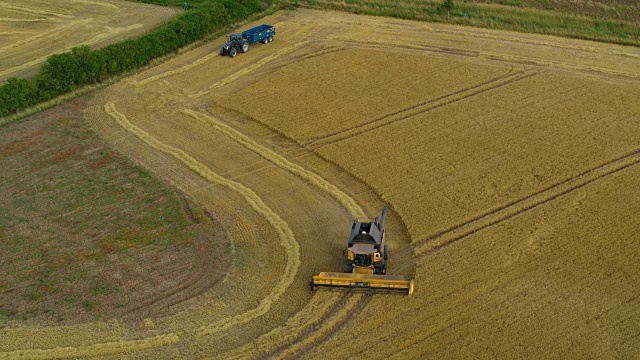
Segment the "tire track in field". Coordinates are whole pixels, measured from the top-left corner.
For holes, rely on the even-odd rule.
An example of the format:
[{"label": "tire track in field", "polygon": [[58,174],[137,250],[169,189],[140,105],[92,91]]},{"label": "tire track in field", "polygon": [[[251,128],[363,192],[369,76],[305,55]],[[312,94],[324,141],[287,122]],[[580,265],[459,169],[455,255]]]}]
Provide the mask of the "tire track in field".
[{"label": "tire track in field", "polygon": [[256,153],[266,160],[283,169],[299,177],[315,186],[334,197],[342,206],[346,208],[353,217],[365,217],[364,212],[354,199],[320,176],[311,171],[291,162],[282,156],[264,146],[259,144],[249,137],[243,134],[218,120],[206,114],[197,112],[186,108],[182,113],[209,125],[218,131],[238,142],[246,148]]},{"label": "tire track in field", "polygon": [[171,333],[169,334],[156,336],[138,340],[119,341],[95,344],[81,347],[64,347],[48,349],[40,349],[20,350],[8,352],[0,352],[0,359],[4,360],[23,359],[29,359],[31,360],[44,359],[84,358],[88,357],[112,355],[129,353],[135,351],[141,351],[149,349],[171,345],[180,341],[180,338],[175,334]]},{"label": "tire track in field", "polygon": [[614,174],[640,163],[640,148],[614,159],[594,168],[585,171],[523,198],[511,202],[447,229],[419,240],[415,243],[414,252],[414,257],[422,257],[444,248],[468,236],[512,218],[532,209],[545,204],[562,196],[570,193],[604,177]]},{"label": "tire track in field", "polygon": [[605,55],[612,55],[624,57],[640,59],[640,55],[627,52],[603,49],[598,47],[580,45],[576,45],[568,43],[564,43],[548,41],[542,41],[533,39],[518,37],[477,32],[473,32],[460,30],[456,30],[432,29],[431,31],[435,33],[446,34],[458,36],[481,38],[506,42],[514,42],[535,45],[539,46],[582,51],[593,53],[597,53]]},{"label": "tire track in field", "polygon": [[101,2],[97,1],[85,0],[71,0],[78,3],[80,3],[92,5],[107,7],[114,9],[119,10],[119,7],[117,5],[110,3]]},{"label": "tire track in field", "polygon": [[[0,3],[0,7],[12,10],[26,14],[32,15],[49,16],[67,18],[73,18],[75,17],[68,12],[64,13],[53,12],[53,11],[42,10],[21,6],[12,5],[7,3]],[[58,9],[61,10],[63,9]]]},{"label": "tire track in field", "polygon": [[18,66],[13,67],[0,71],[0,77],[5,77],[5,76],[34,66],[44,62],[49,56],[50,55],[46,55],[40,57],[36,59],[22,64]]},{"label": "tire track in field", "polygon": [[0,48],[0,53],[32,42],[47,36],[58,32],[63,30],[67,28],[78,24],[79,22],[72,22],[64,23],[64,25],[50,29],[50,30],[42,32],[22,40],[15,42],[4,47]]},{"label": "tire track in field", "polygon": [[276,59],[288,53],[313,42],[309,40],[297,43],[273,53],[248,66],[242,68],[228,76],[214,83],[206,90],[201,91],[194,94],[189,94],[188,97],[192,99],[201,97],[208,94],[216,89],[220,88],[227,85],[248,74],[257,70]]},{"label": "tire track in field", "polygon": [[522,80],[536,75],[539,73],[523,70],[515,72],[511,71],[508,73],[473,86],[445,95],[427,101],[375,119],[360,125],[354,126],[348,129],[319,138],[314,139],[303,144],[313,149],[318,149],[327,145],[333,144],[383,127],[437,109],[469,98]]},{"label": "tire track in field", "polygon": [[11,18],[4,17],[0,17],[0,22],[44,22],[48,21],[55,22],[63,22],[59,19],[47,18],[29,19]]},{"label": "tire track in field", "polygon": [[171,156],[202,177],[213,184],[225,187],[240,194],[255,211],[266,219],[278,233],[281,245],[285,249],[286,259],[285,268],[282,275],[271,292],[260,303],[256,308],[244,312],[196,329],[196,336],[202,336],[209,335],[221,332],[240,324],[245,323],[261,316],[268,312],[272,304],[279,299],[292,283],[300,265],[300,250],[292,231],[284,220],[269,208],[255,192],[241,184],[225,178],[215,173],[182,150],[162,143],[148,133],[128,121],[125,115],[117,111],[114,103],[110,102],[104,106],[105,112],[111,116],[122,127],[148,145]]},{"label": "tire track in field", "polygon": [[[112,29],[108,31],[97,34],[89,40],[81,42],[60,50],[60,53],[70,51],[74,47],[85,45],[93,45],[112,36],[116,36],[120,34],[144,26],[140,24],[134,24],[129,26]],[[37,65],[46,61],[50,54],[47,54],[26,63],[0,71],[0,77],[2,77]],[[90,23],[91,19],[79,21],[72,25],[80,25]]]},{"label": "tire track in field", "polygon": [[274,63],[273,70],[269,71],[272,72],[295,63],[314,58],[337,52],[349,49],[349,47],[335,46],[330,46],[311,53],[307,53],[291,57],[286,60],[280,62]]},{"label": "tire track in field", "polygon": [[481,53],[479,50],[472,50],[442,46],[429,45],[425,44],[417,45],[410,45],[406,43],[389,41],[380,42],[369,39],[365,41],[358,39],[353,39],[341,36],[337,36],[334,40],[351,45],[353,47],[368,47],[380,49],[403,49],[425,51],[454,55],[457,55],[471,57],[479,57]]},{"label": "tire track in field", "polygon": [[124,311],[121,315],[122,317],[141,318],[151,317],[153,315],[157,317],[164,311],[168,311],[171,307],[189,300],[202,294],[223,280],[230,272],[223,273],[220,268],[230,267],[229,261],[222,260],[222,265],[216,261],[216,265],[211,264],[211,257],[215,254],[214,249],[216,246],[230,246],[231,242],[226,232],[210,213],[205,210],[205,214],[211,219],[215,228],[212,234],[208,233],[205,235],[198,236],[198,243],[194,244],[195,256],[193,273],[179,285],[166,291],[154,294],[150,299],[143,300],[139,302],[133,307]]},{"label": "tire track in field", "polygon": [[349,299],[343,308],[334,316],[325,321],[323,328],[318,331],[313,333],[308,337],[300,341],[298,341],[281,353],[277,355],[277,359],[288,359],[301,357],[321,343],[325,341],[338,332],[350,321],[356,316],[368,305],[371,300],[371,296],[364,294],[351,294]]},{"label": "tire track in field", "polygon": [[[222,56],[216,51],[208,54],[189,64],[176,69],[166,71],[138,81],[134,80],[129,83],[130,86],[138,88],[151,82],[152,82],[189,71],[198,66],[217,57]],[[279,57],[283,54],[303,45],[309,43],[309,41],[294,44],[268,56],[249,66],[254,70],[262,66],[270,61]],[[216,86],[220,83],[226,81],[231,82],[240,76],[234,76],[235,73],[215,83],[207,90],[198,93],[194,95],[189,95],[190,98],[199,97],[222,85]],[[316,28],[304,28],[292,35],[292,38],[296,38]],[[237,72],[244,71],[245,67]],[[246,71],[241,74],[246,75]],[[231,78],[233,78],[233,80],[226,80]]]},{"label": "tire track in field", "polygon": [[481,57],[494,60],[507,61],[513,63],[518,63],[526,65],[533,65],[541,67],[545,67],[573,71],[579,71],[585,73],[596,73],[605,75],[616,76],[632,79],[640,79],[640,74],[636,73],[632,73],[616,70],[593,66],[582,66],[547,60],[534,59],[521,56],[500,54],[496,53],[483,52]]},{"label": "tire track in field", "polygon": [[260,71],[260,77],[256,79],[248,80],[244,80],[243,87],[236,91],[240,91],[245,88],[263,80],[264,80],[265,76],[269,75],[287,66],[310,59],[349,49],[349,47],[337,47],[333,46],[312,53],[308,53],[291,57],[286,60],[281,61],[274,64],[266,70]]},{"label": "tire track in field", "polygon": [[[441,53],[501,61],[526,65],[531,65],[572,71],[576,71],[623,77],[633,79],[640,79],[640,73],[633,73],[595,66],[581,66],[573,64],[550,60],[537,59],[529,57],[523,56],[503,54],[478,50],[469,50],[457,48],[452,48],[440,46],[422,45],[409,45],[391,41],[379,42],[371,40],[364,41],[357,39],[352,39],[344,37],[338,37],[337,41],[353,44],[361,44],[364,46],[370,46],[374,48],[389,49],[401,48],[402,49],[428,51],[437,53]],[[622,52],[608,52],[604,50],[594,52],[606,55],[611,55],[630,58],[640,58],[640,55]],[[579,47],[568,47],[572,50],[576,50],[589,51],[587,46],[582,49]],[[550,47],[558,47],[562,48],[562,46],[547,45]],[[539,42],[535,45],[542,45]]]},{"label": "tire track in field", "polygon": [[[186,109],[182,113],[211,126],[218,131],[238,142],[245,147],[261,156],[266,160],[316,186],[322,191],[327,192],[345,207],[353,217],[361,217],[365,214],[355,200],[318,175],[300,166],[293,163],[271,150],[259,144],[252,139],[209,115]],[[311,348],[320,341],[326,338],[337,331],[351,318],[359,313],[369,301],[369,297],[361,297],[361,295],[354,295],[347,301],[343,301],[346,294],[339,301],[333,304],[329,311],[319,318],[320,324],[313,327],[313,321],[309,324],[306,331],[289,346],[267,353],[266,358],[282,358],[304,352]]]},{"label": "tire track in field", "polygon": [[262,358],[271,358],[275,355],[306,336],[315,329],[320,328],[324,322],[339,306],[343,306],[346,300],[346,293],[341,294],[328,292],[316,293],[304,308],[289,318],[283,326],[273,329],[267,333],[259,336],[255,341],[220,355],[218,358],[226,360],[233,359]]}]

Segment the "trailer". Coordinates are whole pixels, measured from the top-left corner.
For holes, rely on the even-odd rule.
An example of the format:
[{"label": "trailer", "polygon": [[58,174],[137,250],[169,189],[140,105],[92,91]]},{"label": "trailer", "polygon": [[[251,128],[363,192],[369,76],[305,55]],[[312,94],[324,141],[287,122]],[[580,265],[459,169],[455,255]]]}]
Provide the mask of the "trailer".
[{"label": "trailer", "polygon": [[234,58],[238,52],[246,53],[249,49],[249,45],[259,42],[266,44],[269,42],[273,41],[273,38],[276,33],[276,29],[273,25],[263,24],[258,26],[242,32],[243,33],[232,33],[229,37],[229,41],[220,49],[220,55],[229,55]]},{"label": "trailer", "polygon": [[273,41],[273,38],[276,33],[276,28],[273,26],[267,24],[263,24],[242,32],[242,38],[248,40],[250,44],[255,44],[253,43],[261,42],[265,44],[269,42]]}]

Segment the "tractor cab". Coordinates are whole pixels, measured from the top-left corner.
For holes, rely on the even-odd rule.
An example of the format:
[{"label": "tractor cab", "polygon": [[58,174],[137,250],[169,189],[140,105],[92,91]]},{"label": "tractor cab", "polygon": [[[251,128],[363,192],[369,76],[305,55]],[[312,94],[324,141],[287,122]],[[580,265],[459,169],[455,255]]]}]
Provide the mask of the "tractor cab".
[{"label": "tractor cab", "polygon": [[231,42],[235,42],[239,43],[241,42],[243,38],[241,33],[231,33],[229,36],[230,43]]}]

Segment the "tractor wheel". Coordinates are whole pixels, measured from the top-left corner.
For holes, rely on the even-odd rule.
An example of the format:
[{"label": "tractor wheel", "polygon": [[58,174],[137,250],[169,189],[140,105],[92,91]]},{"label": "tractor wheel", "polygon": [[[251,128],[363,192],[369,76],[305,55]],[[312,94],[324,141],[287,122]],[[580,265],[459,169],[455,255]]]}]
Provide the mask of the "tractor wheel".
[{"label": "tractor wheel", "polygon": [[224,47],[225,46],[223,46],[220,51],[220,55],[222,56],[226,55],[226,53]]},{"label": "tractor wheel", "polygon": [[249,49],[249,46],[248,42],[243,42],[241,47],[241,51],[242,53],[246,53]]},{"label": "tractor wheel", "polygon": [[262,39],[262,43],[265,44],[269,43],[267,42],[269,41],[267,37],[266,37]]},{"label": "tractor wheel", "polygon": [[237,52],[235,48],[232,48],[229,53],[229,54],[233,59],[237,54]]},{"label": "tractor wheel", "polygon": [[272,42],[273,40],[273,36],[269,36],[268,39],[269,42]]},{"label": "tractor wheel", "polygon": [[385,261],[388,260],[388,245],[385,244],[384,247],[383,258]]}]

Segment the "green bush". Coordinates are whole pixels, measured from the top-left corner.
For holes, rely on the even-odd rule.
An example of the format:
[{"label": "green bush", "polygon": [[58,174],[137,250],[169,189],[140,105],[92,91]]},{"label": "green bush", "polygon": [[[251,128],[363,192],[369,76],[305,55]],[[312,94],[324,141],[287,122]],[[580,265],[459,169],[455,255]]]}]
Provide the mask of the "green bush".
[{"label": "green bush", "polygon": [[[71,91],[82,86],[101,82],[108,78],[146,65],[154,59],[175,51],[179,48],[202,38],[207,34],[228,24],[238,21],[266,8],[273,0],[264,1],[250,0],[214,0],[210,1],[196,1],[187,12],[175,18],[164,27],[152,33],[95,50],[87,46],[76,47],[69,52],[49,56],[33,80],[11,78],[0,87],[0,116],[5,116]],[[182,1],[155,0],[137,0],[141,2],[181,6]]]},{"label": "green bush", "polygon": [[0,114],[8,114],[36,104],[41,101],[38,90],[34,82],[25,79],[9,78],[7,82],[0,87]]}]

